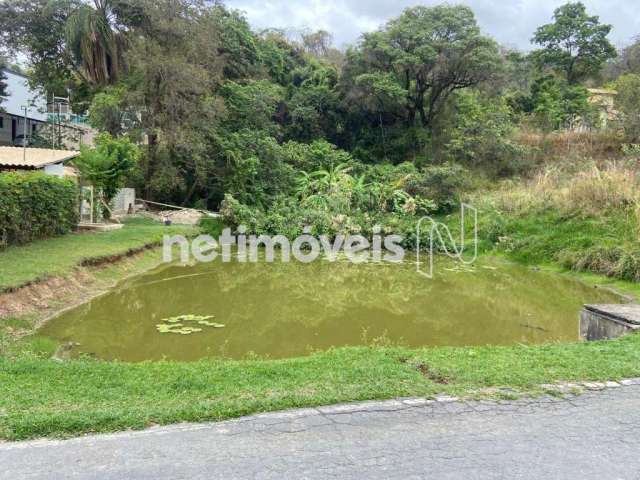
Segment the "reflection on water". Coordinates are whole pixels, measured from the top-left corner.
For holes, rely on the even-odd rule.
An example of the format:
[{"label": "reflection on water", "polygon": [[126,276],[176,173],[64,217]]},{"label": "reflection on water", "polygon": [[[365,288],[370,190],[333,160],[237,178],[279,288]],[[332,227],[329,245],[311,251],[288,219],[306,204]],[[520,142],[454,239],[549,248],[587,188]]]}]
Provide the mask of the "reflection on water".
[{"label": "reflection on water", "polygon": [[[524,267],[484,260],[471,269],[458,267],[438,261],[436,278],[429,280],[417,274],[413,264],[353,264],[348,262],[280,263],[212,263],[186,267],[168,266],[126,282],[116,289],[49,322],[40,331],[41,335],[79,344],[74,350],[76,354],[88,354],[104,359],[135,361],[161,359],[194,360],[210,356],[243,357],[249,353],[276,358],[304,355],[311,350],[326,349],[332,346],[358,345],[379,337],[409,346],[506,344],[578,340],[578,313],[583,303],[620,303],[620,298],[609,292],[592,288],[564,276],[531,270]],[[189,336],[158,332],[157,325],[165,319],[186,314],[212,316],[225,328],[206,328]]]}]

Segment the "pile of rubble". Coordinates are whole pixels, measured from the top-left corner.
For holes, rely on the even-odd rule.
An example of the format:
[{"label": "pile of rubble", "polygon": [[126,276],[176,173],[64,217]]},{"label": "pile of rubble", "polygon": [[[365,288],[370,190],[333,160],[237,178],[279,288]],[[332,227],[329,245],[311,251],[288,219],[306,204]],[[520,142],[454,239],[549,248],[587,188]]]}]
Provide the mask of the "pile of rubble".
[{"label": "pile of rubble", "polygon": [[186,225],[197,225],[204,215],[201,211],[188,209],[190,210],[169,210],[154,212],[154,215],[158,216],[161,221],[169,221],[173,224]]}]

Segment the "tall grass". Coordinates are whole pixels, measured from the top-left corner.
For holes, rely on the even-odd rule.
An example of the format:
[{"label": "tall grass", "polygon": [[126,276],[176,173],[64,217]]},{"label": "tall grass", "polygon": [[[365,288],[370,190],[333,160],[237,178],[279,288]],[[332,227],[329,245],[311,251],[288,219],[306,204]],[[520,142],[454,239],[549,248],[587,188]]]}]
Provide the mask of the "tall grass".
[{"label": "tall grass", "polygon": [[548,166],[528,180],[522,181],[509,181],[502,184],[492,197],[492,201],[497,208],[506,212],[518,213],[547,208],[554,208],[564,213],[585,216],[595,216],[612,210],[638,212],[640,205],[640,173],[635,165],[622,161],[608,161],[599,166],[592,163],[585,164],[581,170],[574,171],[575,167]]},{"label": "tall grass", "polygon": [[621,158],[621,150],[620,146],[624,139],[617,132],[612,130],[579,132],[575,131],[559,131],[545,134],[530,128],[522,128],[516,136],[516,142],[528,147],[527,151],[531,153],[531,161],[538,165],[561,164],[578,161],[585,158],[608,160],[613,160]]},{"label": "tall grass", "polygon": [[579,163],[547,165],[529,179],[505,181],[496,191],[478,196],[473,202],[487,217],[487,236],[497,243],[496,248],[506,250],[509,255],[526,262],[557,262],[569,269],[593,272],[624,280],[640,282],[640,169],[637,161],[611,160],[596,162],[583,160]]}]

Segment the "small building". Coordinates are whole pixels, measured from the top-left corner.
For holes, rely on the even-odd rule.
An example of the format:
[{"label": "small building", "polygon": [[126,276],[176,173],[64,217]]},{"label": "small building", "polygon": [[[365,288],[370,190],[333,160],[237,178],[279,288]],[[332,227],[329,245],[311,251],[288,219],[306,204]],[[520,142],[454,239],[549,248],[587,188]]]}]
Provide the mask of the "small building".
[{"label": "small building", "polygon": [[68,166],[64,166],[66,162],[80,155],[80,151],[60,150],[33,148],[11,147],[0,146],[0,172],[13,171],[42,171],[47,174],[60,177],[69,176],[76,176],[73,169]]},{"label": "small building", "polygon": [[[10,69],[4,68],[2,72],[6,78],[4,81],[7,86],[7,96],[0,104],[0,145],[12,145],[20,144],[26,130],[27,138],[29,138],[41,129],[47,124],[46,101],[40,92],[34,90],[29,86],[27,77]],[[27,110],[25,116],[24,106]]]}]

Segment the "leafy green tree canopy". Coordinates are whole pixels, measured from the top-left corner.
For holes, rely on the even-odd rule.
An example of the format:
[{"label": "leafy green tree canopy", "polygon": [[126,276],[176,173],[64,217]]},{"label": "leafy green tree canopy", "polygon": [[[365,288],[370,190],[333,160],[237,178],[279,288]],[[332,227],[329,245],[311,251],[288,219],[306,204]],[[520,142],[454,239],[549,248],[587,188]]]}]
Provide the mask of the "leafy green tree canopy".
[{"label": "leafy green tree canopy", "polygon": [[123,33],[119,31],[114,8],[114,2],[110,0],[93,0],[94,6],[83,4],[79,5],[66,21],[65,28],[66,45],[77,70],[89,84],[102,86],[114,83],[123,72],[124,68],[124,62],[123,58],[126,41]]},{"label": "leafy green tree canopy", "polygon": [[233,132],[245,128],[266,131],[275,137],[278,133],[278,127],[273,120],[278,106],[284,99],[283,87],[267,80],[249,81],[243,84],[230,80],[221,85],[220,92],[225,101],[226,111],[224,126]]},{"label": "leafy green tree canopy", "polygon": [[616,107],[620,113],[623,126],[628,139],[633,143],[640,143],[640,75],[636,74],[628,74],[620,77],[616,83],[618,94],[616,98]]},{"label": "leafy green tree canopy", "polygon": [[538,28],[533,37],[532,42],[543,47],[533,53],[540,65],[550,67],[564,76],[570,84],[576,84],[585,79],[598,73],[606,61],[617,56],[614,46],[606,39],[613,26],[605,24],[600,24],[599,17],[588,15],[584,4],[580,2],[565,4],[554,11],[554,22]]},{"label": "leafy green tree canopy", "polygon": [[[389,73],[403,92],[403,103],[406,110],[406,124],[412,127],[418,114],[422,126],[429,127],[450,94],[456,90],[471,87],[489,78],[498,67],[499,59],[497,47],[494,41],[481,35],[472,10],[465,6],[440,5],[433,7],[417,7],[406,9],[401,16],[391,21],[381,30],[364,36],[358,51],[350,56],[351,61],[356,60],[360,65],[360,74],[368,75],[355,81],[369,90],[382,100],[398,96],[398,90],[389,84]],[[379,79],[372,78],[371,74],[379,74]]]},{"label": "leafy green tree canopy", "polygon": [[123,185],[124,180],[131,174],[138,163],[140,155],[138,148],[127,138],[116,139],[106,133],[98,135],[95,141],[95,148],[82,147],[80,156],[73,161],[80,172],[81,176],[102,192],[105,203],[109,204]]},{"label": "leafy green tree canopy", "polygon": [[536,121],[543,130],[551,131],[564,127],[573,127],[578,120],[588,123],[592,112],[592,108],[588,101],[589,93],[583,85],[570,85],[565,81],[552,75],[538,78],[532,86],[530,101]]},{"label": "leafy green tree canopy", "polygon": [[10,56],[27,55],[31,69],[30,76],[33,83],[44,88],[47,92],[53,92],[58,95],[65,94],[69,85],[72,81],[71,68],[71,60],[67,52],[65,44],[65,27],[70,14],[79,4],[78,0],[13,0],[0,2],[0,45]]}]

